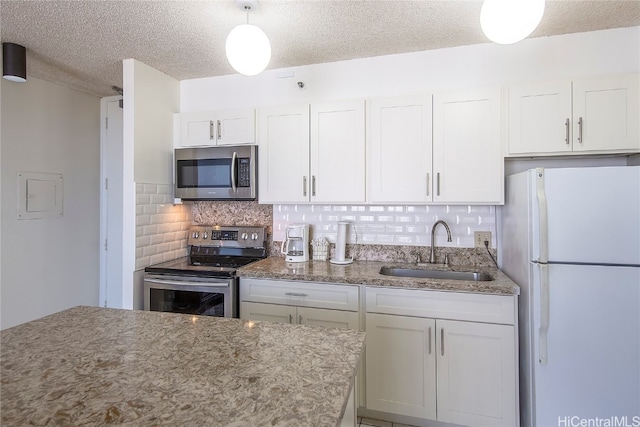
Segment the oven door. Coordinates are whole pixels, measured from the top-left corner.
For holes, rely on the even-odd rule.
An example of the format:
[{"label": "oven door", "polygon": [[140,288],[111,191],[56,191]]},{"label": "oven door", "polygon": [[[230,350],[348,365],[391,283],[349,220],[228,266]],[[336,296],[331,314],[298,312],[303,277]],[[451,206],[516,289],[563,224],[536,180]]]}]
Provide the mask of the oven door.
[{"label": "oven door", "polygon": [[237,318],[239,314],[238,301],[238,282],[236,278],[226,279],[202,278],[165,275],[145,275],[144,282],[144,310],[180,313],[199,315]]},{"label": "oven door", "polygon": [[257,192],[256,179],[257,166],[256,161],[256,146],[222,146],[220,147],[185,148],[175,150],[175,172],[176,176],[175,197],[187,200],[255,200]]}]

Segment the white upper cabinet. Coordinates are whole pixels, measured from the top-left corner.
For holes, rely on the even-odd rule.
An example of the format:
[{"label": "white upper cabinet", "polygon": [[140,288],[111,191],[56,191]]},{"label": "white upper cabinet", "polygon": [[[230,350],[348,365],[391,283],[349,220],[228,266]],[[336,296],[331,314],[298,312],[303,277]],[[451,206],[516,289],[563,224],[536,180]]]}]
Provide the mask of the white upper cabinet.
[{"label": "white upper cabinet", "polygon": [[364,100],[359,100],[261,109],[259,113],[259,202],[264,203],[300,203],[365,202],[365,123]]},{"label": "white upper cabinet", "polygon": [[309,201],[308,183],[309,179],[309,104],[289,106],[264,108],[259,110],[258,138],[259,180],[258,189],[260,203],[277,203],[286,202],[297,203]]},{"label": "white upper cabinet", "polygon": [[431,95],[422,95],[372,100],[370,109],[371,121],[369,148],[369,166],[368,171],[369,201],[377,203],[405,203],[427,202],[432,200],[431,184],[432,180],[432,106]]},{"label": "white upper cabinet", "polygon": [[500,204],[504,202],[503,180],[504,176],[501,135],[502,118],[501,103],[501,90],[496,88],[482,90],[452,93],[435,94],[433,100],[433,201],[440,204],[469,203]]},{"label": "white upper cabinet", "polygon": [[635,152],[640,151],[640,95],[639,91],[640,79],[640,74],[630,74],[611,78],[573,80],[573,150],[577,152],[606,151],[610,150]]},{"label": "white upper cabinet", "polygon": [[241,109],[214,111],[179,113],[179,138],[175,147],[186,147],[205,146],[251,144],[255,143],[255,109]]},{"label": "white upper cabinet", "polygon": [[315,104],[311,104],[311,151],[310,156],[311,174],[311,182],[310,201],[318,203],[337,202],[365,202],[365,117],[364,100]]},{"label": "white upper cabinet", "polygon": [[571,151],[571,83],[566,81],[559,82],[543,82],[509,88],[509,131],[508,150],[509,154],[552,153]]},{"label": "white upper cabinet", "polygon": [[509,87],[509,117],[507,154],[511,156],[528,155],[554,155],[635,152],[640,151],[639,119],[640,115],[639,74],[628,74],[605,78],[594,78],[569,81],[538,82]]}]

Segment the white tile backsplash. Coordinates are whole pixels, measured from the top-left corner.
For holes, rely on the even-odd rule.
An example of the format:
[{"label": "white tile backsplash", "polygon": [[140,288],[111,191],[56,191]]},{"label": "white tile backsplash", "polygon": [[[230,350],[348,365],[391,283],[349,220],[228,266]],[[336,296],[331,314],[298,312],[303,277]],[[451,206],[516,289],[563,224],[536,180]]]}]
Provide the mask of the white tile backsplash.
[{"label": "white tile backsplash", "polygon": [[468,248],[474,247],[473,235],[475,231],[490,231],[492,236],[491,248],[496,248],[496,219],[495,206],[437,205],[372,205],[368,206],[356,205],[273,205],[273,241],[280,241],[284,239],[286,225],[296,223],[309,223],[311,238],[324,237],[334,244],[337,237],[337,221],[349,221],[353,224],[349,229],[348,243],[357,244],[372,244],[422,246],[430,245],[431,228],[436,221],[443,220],[449,225],[453,242],[447,242],[445,227],[439,227],[436,231],[436,246]]},{"label": "white tile backsplash", "polygon": [[192,219],[192,210],[190,205],[173,205],[174,199],[172,195],[172,186],[159,184],[136,184],[136,269],[141,269],[150,265],[186,256],[187,252],[187,231],[191,225]]}]

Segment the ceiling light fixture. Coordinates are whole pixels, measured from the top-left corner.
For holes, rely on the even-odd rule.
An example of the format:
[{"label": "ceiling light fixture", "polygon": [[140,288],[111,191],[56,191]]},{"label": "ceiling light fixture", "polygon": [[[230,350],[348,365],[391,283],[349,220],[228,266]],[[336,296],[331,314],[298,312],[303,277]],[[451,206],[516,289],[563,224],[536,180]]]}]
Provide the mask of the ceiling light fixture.
[{"label": "ceiling light fixture", "polygon": [[263,72],[269,63],[271,55],[271,47],[269,39],[262,29],[254,25],[249,24],[249,11],[257,7],[257,0],[235,0],[236,5],[247,13],[247,23],[236,26],[227,36],[225,48],[227,58],[231,66],[239,73],[248,76],[253,76]]},{"label": "ceiling light fixture", "polygon": [[499,44],[512,44],[520,41],[529,36],[536,28],[540,22],[544,13],[545,5],[545,0],[484,0],[481,11],[480,20],[482,29],[485,35],[492,41]]},{"label": "ceiling light fixture", "polygon": [[26,47],[17,44],[5,42],[6,43],[2,43],[3,59],[3,78],[16,82],[26,82]]}]

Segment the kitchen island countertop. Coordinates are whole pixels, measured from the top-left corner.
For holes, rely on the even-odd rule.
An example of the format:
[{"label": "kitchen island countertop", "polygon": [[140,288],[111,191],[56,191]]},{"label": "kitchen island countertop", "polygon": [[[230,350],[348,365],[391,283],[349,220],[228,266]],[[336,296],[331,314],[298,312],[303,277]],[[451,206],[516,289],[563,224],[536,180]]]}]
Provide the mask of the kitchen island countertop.
[{"label": "kitchen island countertop", "polygon": [[[237,273],[240,277],[280,280],[293,280],[326,283],[356,284],[360,285],[440,291],[508,295],[518,295],[520,291],[519,287],[501,271],[496,268],[486,267],[446,266],[438,264],[413,264],[372,261],[355,261],[351,264],[343,265],[333,264],[328,261],[312,261],[293,263],[287,262],[281,257],[271,257],[240,268]],[[432,269],[450,271],[476,271],[490,274],[494,280],[488,281],[477,281],[415,278],[386,276],[379,273],[382,266],[406,268]]]},{"label": "kitchen island countertop", "polygon": [[332,329],[179,314],[86,307],[77,307],[1,331],[1,426],[39,425],[99,425],[113,423],[129,425],[253,426],[337,426],[342,418],[364,344],[364,333],[350,330]]}]

